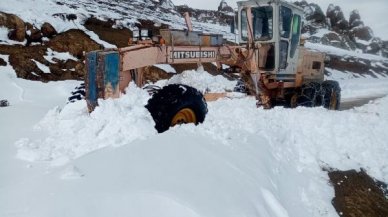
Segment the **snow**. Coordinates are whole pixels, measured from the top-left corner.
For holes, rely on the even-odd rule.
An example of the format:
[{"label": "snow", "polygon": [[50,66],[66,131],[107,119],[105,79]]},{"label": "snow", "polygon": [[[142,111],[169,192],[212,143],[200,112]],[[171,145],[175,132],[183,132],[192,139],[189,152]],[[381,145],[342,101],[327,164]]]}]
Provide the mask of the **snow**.
[{"label": "snow", "polygon": [[207,92],[216,93],[222,93],[228,91],[228,92],[233,91],[238,81],[230,81],[221,75],[213,76],[208,73],[209,72],[204,71],[203,67],[201,67],[197,70],[192,70],[184,71],[183,73],[175,75],[169,80],[160,80],[154,84],[162,87],[171,84],[185,84],[194,87],[203,93]]},{"label": "snow", "polygon": [[1,27],[0,25],[0,44],[13,45],[24,45],[25,43],[26,42],[21,42],[15,41],[8,39],[8,35],[9,29],[5,27]]},{"label": "snow", "polygon": [[[83,25],[87,18],[93,16],[99,19],[104,20],[111,19],[116,21],[116,26],[123,26],[131,29],[135,28],[135,24],[138,23],[138,19],[151,20],[157,23],[163,23],[171,26],[172,29],[184,29],[186,26],[184,19],[179,13],[171,9],[174,5],[168,1],[164,3],[163,7],[169,9],[170,13],[164,13],[161,17],[161,12],[147,7],[154,5],[150,1],[144,0],[133,0],[130,5],[123,1],[99,1],[98,4],[89,0],[69,0],[58,3],[53,0],[38,0],[30,1],[16,0],[12,2],[12,8],[7,1],[0,1],[0,11],[15,14],[27,22],[39,27],[45,22],[49,22],[59,33],[71,29],[81,29],[94,40],[106,48],[115,48],[117,47],[102,40],[92,31],[87,30]],[[218,24],[202,23],[193,20],[193,26],[195,31],[201,31],[205,33],[224,34],[226,38],[230,38],[234,39],[234,37],[230,32],[228,26],[222,26]],[[70,21],[65,18],[69,14],[77,15],[76,19]],[[4,32],[2,29],[0,35]],[[39,7],[34,6],[39,4]]]},{"label": "snow", "polygon": [[359,53],[353,52],[355,51],[350,51],[339,48],[334,47],[326,45],[308,42],[306,42],[305,45],[306,48],[319,51],[330,54],[338,56],[353,56],[358,58],[365,59],[373,61],[383,61],[387,62],[388,60],[388,58],[387,58],[380,56],[369,54]]},{"label": "snow", "polygon": [[326,34],[330,33],[331,31],[327,29],[321,28],[322,29],[318,29],[317,31],[318,32],[311,36],[315,36],[321,38]]},{"label": "snow", "polygon": [[[187,216],[191,217],[206,216],[273,216],[277,217],[306,216],[338,216],[330,202],[334,193],[322,168],[332,167],[344,170],[364,168],[372,177],[388,182],[388,164],[386,143],[388,136],[388,96],[362,107],[340,112],[326,110],[322,108],[307,108],[287,109],[279,107],[269,110],[257,109],[254,98],[227,98],[208,103],[209,112],[204,123],[198,126],[190,125],[177,126],[163,134],[156,134],[152,118],[144,106],[149,98],[148,92],[132,85],[126,90],[127,94],[118,99],[101,100],[97,109],[89,115],[84,101],[65,105],[67,94],[78,84],[73,82],[54,82],[46,84],[18,79],[10,66],[0,68],[7,73],[0,74],[0,98],[7,98],[13,106],[0,109],[0,120],[6,120],[0,127],[5,136],[0,138],[2,157],[0,161],[0,216],[65,216],[105,216],[109,215],[124,216],[131,214],[138,216]],[[370,94],[382,91],[375,83],[388,84],[388,79],[352,78],[343,76],[339,78],[345,98],[357,94]],[[227,80],[206,78],[203,69],[185,72],[187,77],[174,80],[198,84],[202,81],[210,79],[209,84],[203,85],[202,90],[214,82],[229,84]],[[8,56],[0,56],[7,60]]]},{"label": "snow", "polygon": [[45,59],[51,63],[55,63],[54,59],[56,59],[64,61],[71,60],[77,61],[79,60],[68,52],[58,52],[54,51],[50,48],[48,48],[47,51],[47,55],[44,56]]},{"label": "snow", "polygon": [[132,86],[127,90],[128,94],[117,100],[112,100],[100,101],[99,106],[92,114],[88,113],[85,100],[70,104],[61,109],[57,107],[48,112],[46,116],[35,127],[36,132],[45,132],[48,130],[48,136],[41,140],[31,141],[27,138],[23,138],[17,142],[18,150],[17,156],[21,159],[32,162],[37,161],[49,161],[53,160],[54,164],[61,165],[66,163],[70,160],[107,146],[112,146],[116,147],[131,143],[135,140],[144,138],[152,134],[155,134],[155,130],[152,130],[154,124],[152,118],[145,116],[148,112],[144,106],[147,102],[149,97],[148,93]]},{"label": "snow", "polygon": [[[269,217],[318,216],[333,217],[337,215],[331,203],[334,191],[323,168],[331,167],[343,170],[363,168],[375,178],[388,183],[388,149],[386,145],[388,138],[388,78],[356,77],[348,73],[332,70],[328,79],[338,80],[341,84],[343,101],[377,95],[383,97],[361,107],[343,111],[329,111],[322,108],[306,108],[288,109],[277,107],[271,110],[257,109],[255,98],[243,97],[231,97],[208,103],[209,112],[204,123],[198,126],[190,125],[177,126],[162,134],[157,134],[150,114],[144,107],[150,97],[145,90],[130,85],[123,96],[118,99],[100,100],[98,108],[92,113],[88,114],[85,100],[70,104],[65,103],[71,92],[81,82],[69,81],[44,83],[19,79],[10,65],[8,55],[0,55],[9,64],[0,67],[0,99],[7,99],[12,106],[0,109],[0,216],[38,217],[131,216],[186,217],[214,216],[218,217],[251,216]],[[83,19],[91,14],[103,19],[107,17],[118,18],[118,24],[130,27],[135,22],[134,17],[172,20],[171,25],[175,28],[184,28],[183,18],[173,14],[168,18],[156,16],[159,12],[135,11],[124,19],[121,12],[125,5],[113,1],[111,7],[121,9],[114,12],[100,5],[90,4],[85,0],[68,0],[63,7],[51,0],[35,0],[30,2],[14,0],[10,11],[9,2],[0,1],[0,11],[13,12],[37,26],[48,20],[60,32],[74,27],[84,29],[82,25]],[[237,83],[220,76],[211,76],[201,68],[175,75],[171,79],[157,82],[161,86],[175,83],[193,86],[203,92],[223,92],[233,90]],[[349,55],[375,61],[386,61],[388,59],[372,55],[361,54],[317,44],[306,43],[308,48],[342,56]],[[47,61],[77,59],[68,53],[59,53],[49,49],[45,57]],[[205,31],[227,32],[228,28],[213,24],[201,24],[193,22],[197,29]],[[63,20],[54,13],[77,13],[77,19],[71,22]],[[7,29],[0,28],[1,43],[17,43],[6,39]],[[115,47],[100,40],[93,32],[87,31],[90,36],[106,47]],[[43,72],[47,73],[47,66],[35,62]],[[161,69],[173,72],[167,65],[155,65]],[[34,7],[35,3],[45,7]],[[71,9],[70,4],[77,5]]]},{"label": "snow", "polygon": [[370,96],[383,96],[388,95],[388,77],[382,77],[376,74],[377,78],[378,79],[367,76],[367,77],[358,78],[353,74],[348,72],[348,73],[328,68],[327,69],[331,74],[330,76],[326,76],[326,79],[331,80],[336,80],[340,82],[341,89],[342,89],[341,93],[341,97],[346,101],[350,101],[356,98],[366,98]]},{"label": "snow", "polygon": [[167,64],[155,64],[157,65],[153,65],[156,67],[163,70],[164,71],[168,73],[176,74],[176,71],[171,65]]},{"label": "snow", "polygon": [[51,73],[49,67],[48,67],[45,65],[33,59],[31,59],[37,66],[42,72],[48,74],[46,73]]}]

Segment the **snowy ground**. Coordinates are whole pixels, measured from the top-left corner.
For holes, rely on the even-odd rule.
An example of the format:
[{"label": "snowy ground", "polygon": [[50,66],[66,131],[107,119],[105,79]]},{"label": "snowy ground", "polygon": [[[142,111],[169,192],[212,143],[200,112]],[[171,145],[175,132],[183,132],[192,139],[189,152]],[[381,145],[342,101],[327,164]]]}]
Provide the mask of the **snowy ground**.
[{"label": "snowy ground", "polygon": [[[254,100],[250,98],[220,100],[209,104],[209,112],[204,123],[196,127],[192,125],[179,126],[163,134],[157,134],[153,127],[152,118],[144,107],[149,96],[146,92],[133,86],[128,89],[128,94],[119,99],[102,101],[99,108],[89,116],[84,102],[65,105],[67,96],[79,82],[51,82],[46,84],[18,79],[10,67],[0,67],[0,99],[8,99],[12,106],[0,110],[0,216],[36,217],[89,216],[186,216],[190,217],[205,216],[258,216],[262,217],[337,216],[331,202],[334,192],[322,167],[332,167],[345,170],[363,167],[375,178],[388,182],[388,150],[386,142],[388,137],[388,96],[362,107],[340,112],[326,110],[322,108],[305,108],[291,109],[277,108],[270,110],[257,109]],[[378,94],[388,94],[388,78],[350,78],[339,72],[333,72],[332,77],[340,81],[345,98]],[[202,76],[175,77],[177,81],[190,83],[195,78],[204,78],[203,71],[194,72]],[[209,83],[210,88],[220,88],[219,84],[212,87]],[[224,82],[225,88],[231,85]]]}]

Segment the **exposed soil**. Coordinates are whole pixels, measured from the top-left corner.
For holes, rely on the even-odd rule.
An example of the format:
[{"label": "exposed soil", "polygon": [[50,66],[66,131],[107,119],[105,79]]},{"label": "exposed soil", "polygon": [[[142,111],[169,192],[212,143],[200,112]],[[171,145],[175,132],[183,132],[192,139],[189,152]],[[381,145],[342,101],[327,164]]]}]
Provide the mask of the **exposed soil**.
[{"label": "exposed soil", "polygon": [[[38,45],[29,46],[15,45],[0,45],[0,54],[9,55],[9,62],[14,69],[18,77],[31,80],[37,80],[45,82],[51,81],[73,79],[83,79],[86,72],[85,67],[82,61],[84,60],[84,53],[93,50],[101,49],[101,46],[92,40],[83,32],[79,30],[70,30],[57,35],[48,42]],[[46,60],[43,56],[47,54],[47,48],[60,52],[69,52],[80,60],[79,61],[71,60],[64,61],[55,59],[54,63]],[[48,67],[49,67],[51,73],[45,73],[38,67],[36,61]]]},{"label": "exposed soil", "polygon": [[88,30],[92,31],[98,35],[100,39],[101,39],[120,48],[128,46],[128,40],[133,37],[132,36],[132,31],[127,28],[122,27],[117,29],[112,27],[115,23],[113,20],[103,21],[93,17],[90,18],[89,18],[85,21],[84,25]]},{"label": "exposed soil", "polygon": [[0,59],[0,66],[6,66],[7,64],[7,62],[1,58]]},{"label": "exposed soil", "polygon": [[364,171],[358,172],[354,170],[348,171],[330,171],[329,176],[332,184],[335,190],[335,198],[331,201],[340,216],[349,217],[388,217],[388,189],[386,184],[372,178]]},{"label": "exposed soil", "polygon": [[143,76],[144,74],[144,79],[145,81],[154,83],[160,80],[170,79],[174,74],[168,73],[167,73],[163,70],[159,68],[152,66],[148,66],[150,67],[146,67]]},{"label": "exposed soil", "polygon": [[56,51],[61,52],[69,52],[74,56],[82,60],[84,59],[84,54],[91,51],[101,49],[103,49],[103,46],[98,44],[94,41],[85,33],[81,30],[73,29],[71,29],[56,36],[48,42],[48,47],[49,47]]}]

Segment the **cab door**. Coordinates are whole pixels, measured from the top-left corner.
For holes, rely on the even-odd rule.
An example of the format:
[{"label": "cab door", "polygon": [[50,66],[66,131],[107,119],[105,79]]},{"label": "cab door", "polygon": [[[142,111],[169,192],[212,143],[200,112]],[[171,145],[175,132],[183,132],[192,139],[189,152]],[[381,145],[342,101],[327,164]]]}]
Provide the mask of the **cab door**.
[{"label": "cab door", "polygon": [[300,15],[293,13],[292,9],[286,6],[279,6],[279,33],[280,37],[279,50],[279,74],[294,74],[297,68],[298,54],[298,48],[300,41],[301,17]]}]

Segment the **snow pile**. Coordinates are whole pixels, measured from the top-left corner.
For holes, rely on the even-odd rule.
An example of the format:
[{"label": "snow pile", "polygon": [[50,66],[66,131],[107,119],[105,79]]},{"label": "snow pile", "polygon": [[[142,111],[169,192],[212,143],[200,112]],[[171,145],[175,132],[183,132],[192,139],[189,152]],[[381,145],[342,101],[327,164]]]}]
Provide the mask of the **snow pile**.
[{"label": "snow pile", "polygon": [[230,81],[221,75],[214,76],[205,71],[202,66],[197,70],[192,70],[184,71],[183,73],[175,75],[169,80],[162,80],[155,83],[157,85],[162,87],[171,84],[185,84],[193,87],[197,89],[203,93],[207,92],[216,93],[228,92],[233,91],[237,84],[237,81]]},{"label": "snow pile", "polygon": [[[83,140],[89,140],[89,152],[108,145],[126,145],[113,149],[106,149],[95,152],[73,161],[69,167],[56,170],[47,181],[35,180],[40,189],[49,182],[48,192],[54,192],[54,196],[43,195],[37,203],[29,196],[15,204],[34,204],[33,214],[38,215],[44,213],[54,216],[66,207],[78,204],[77,208],[71,210],[71,216],[82,216],[88,206],[94,209],[87,209],[87,216],[102,216],[109,213],[132,213],[136,215],[142,213],[146,216],[221,216],[230,217],[238,215],[245,216],[273,216],[277,217],[306,216],[322,216],[333,217],[337,215],[330,202],[334,194],[332,187],[328,184],[328,176],[321,168],[332,167],[345,170],[363,167],[374,177],[388,182],[388,164],[386,142],[388,138],[388,98],[381,99],[373,104],[357,109],[341,112],[329,111],[322,108],[305,108],[291,109],[277,108],[270,110],[256,109],[255,100],[250,98],[236,99],[225,99],[209,103],[209,113],[204,123],[198,126],[190,125],[178,126],[163,134],[144,133],[154,128],[149,116],[140,105],[138,112],[132,111],[138,106],[130,104],[138,100],[145,103],[146,93],[131,86],[129,93],[144,95],[143,97],[125,96],[126,100],[109,100],[101,103],[101,108],[90,116],[83,114],[85,107],[78,105],[66,106],[61,113],[48,116],[40,125],[50,129],[54,123],[59,130],[50,130],[48,137],[55,141],[49,145],[54,146],[52,160],[61,159],[65,153],[75,157],[87,154],[86,149],[81,148]],[[83,178],[81,183],[71,185],[58,181],[58,177],[67,181]],[[143,134],[148,139],[133,141],[133,134]],[[70,116],[84,119],[78,121],[71,118],[65,118],[70,111],[81,113]],[[80,125],[86,128],[66,133],[76,125]],[[27,183],[18,192],[25,194],[25,190],[32,185]],[[39,190],[29,190],[29,195],[35,195]],[[43,152],[39,148],[28,150],[37,153]],[[128,120],[131,114],[138,122]],[[66,204],[58,203],[67,197]],[[79,140],[67,138],[71,135]],[[58,117],[52,122],[51,116]],[[82,111],[73,107],[83,107]],[[118,126],[111,130],[107,130],[113,126]],[[101,207],[101,199],[105,203]],[[133,108],[128,113],[128,107]]]},{"label": "snow pile", "polygon": [[21,159],[29,161],[51,161],[55,164],[61,165],[73,159],[102,148],[111,146],[115,147],[131,143],[135,140],[147,138],[147,136],[155,134],[154,125],[152,118],[144,106],[147,102],[149,97],[148,93],[139,88],[130,85],[126,95],[118,99],[112,100],[113,99],[99,101],[99,105],[94,112],[89,115],[85,101],[81,101],[66,105],[63,109],[57,108],[50,111],[42,121],[35,126],[35,130],[41,133],[47,133],[47,137],[37,140],[31,140],[27,138],[22,139],[17,142],[18,150],[17,156]]},{"label": "snow pile", "polygon": [[377,74],[376,75],[377,78],[373,78],[372,76],[368,75],[364,75],[364,77],[358,76],[357,78],[356,74],[348,72],[343,72],[336,70],[327,68],[326,70],[331,74],[324,77],[328,80],[335,80],[339,82],[341,87],[341,95],[342,99],[349,100],[355,98],[361,98],[365,97],[376,96],[375,97],[388,95],[388,78]]},{"label": "snow pile", "polygon": [[305,108],[287,109],[279,107],[269,110],[256,109],[254,99],[249,98],[228,100],[229,99],[220,100],[209,104],[209,113],[204,124],[196,128],[178,127],[194,133],[200,133],[213,138],[227,145],[237,145],[241,142],[249,140],[251,136],[258,135],[267,139],[256,145],[269,145],[272,153],[281,161],[288,161],[293,160],[296,168],[301,171],[310,169],[317,170],[313,166],[329,166],[344,170],[365,167],[372,176],[382,180],[388,181],[388,158],[386,158],[388,151],[386,144],[388,140],[388,129],[384,126],[388,126],[388,96],[362,107],[340,112],[327,110],[323,108]]},{"label": "snow pile", "polygon": [[[29,133],[17,142],[17,158],[29,161],[26,167],[23,162],[13,160],[14,151],[2,148],[0,153],[7,156],[1,158],[0,173],[0,202],[0,216],[61,216],[65,213],[73,217],[122,215],[176,217],[220,216],[224,217],[247,216],[290,217],[296,216],[333,217],[338,216],[331,203],[334,193],[326,172],[321,169],[331,167],[344,170],[363,168],[373,177],[388,182],[388,161],[387,157],[388,125],[388,96],[363,107],[345,111],[329,111],[322,108],[301,108],[293,109],[277,108],[270,110],[257,109],[254,98],[226,99],[208,103],[209,111],[204,123],[198,126],[190,125],[177,126],[162,134],[157,134],[151,116],[144,107],[150,97],[146,91],[131,85],[127,90],[127,94],[118,99],[100,100],[100,106],[89,115],[84,101],[66,105],[63,109],[57,108],[51,110],[35,127],[35,133]],[[48,105],[61,105],[60,100],[64,101],[68,84],[61,82],[45,84],[17,79],[9,65],[1,68],[7,72],[0,74],[0,89],[0,97],[10,99],[13,105],[0,111],[0,119],[6,123],[2,129],[6,135],[0,138],[0,143],[13,144],[13,138],[20,139],[20,131],[7,130],[15,124],[29,128],[35,121],[35,115],[44,113]],[[190,85],[198,85],[203,89],[226,89],[228,81],[223,78],[215,80],[203,71],[198,70],[175,77],[176,82],[186,82]],[[384,79],[339,79],[344,91],[360,92],[362,88],[367,88],[364,93],[372,92],[378,81],[388,82]],[[8,62],[8,56],[0,56]]]}]

